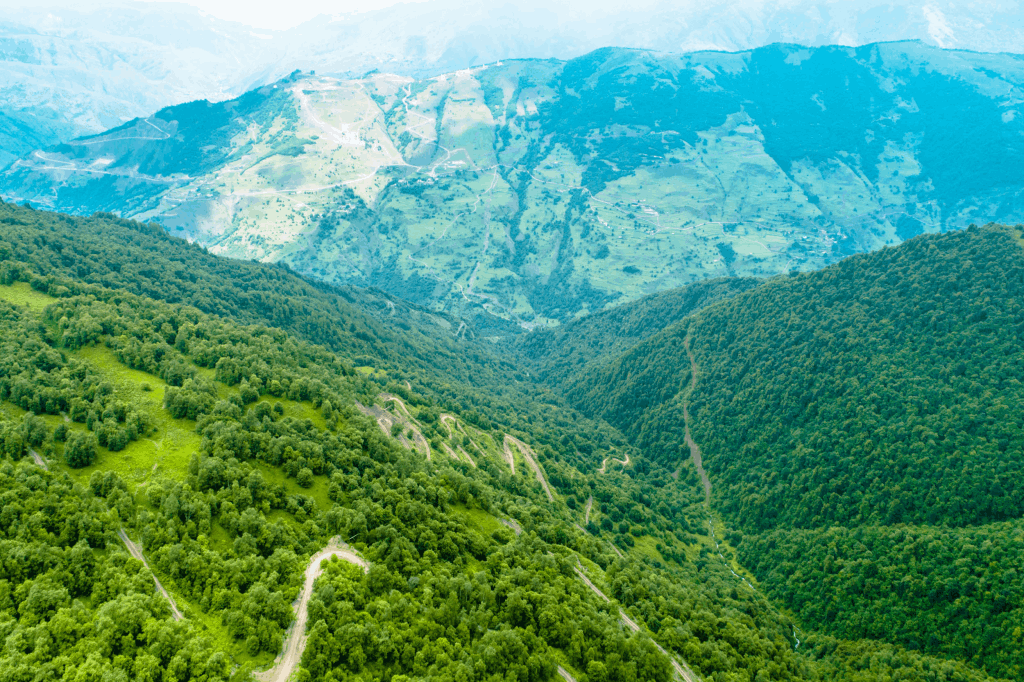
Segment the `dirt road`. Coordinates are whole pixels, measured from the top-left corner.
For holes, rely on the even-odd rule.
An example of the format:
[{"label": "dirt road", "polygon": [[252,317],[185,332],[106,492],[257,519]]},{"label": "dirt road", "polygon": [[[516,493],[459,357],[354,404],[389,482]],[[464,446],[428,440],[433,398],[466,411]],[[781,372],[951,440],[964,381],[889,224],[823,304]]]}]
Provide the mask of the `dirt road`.
[{"label": "dirt road", "polygon": [[[668,652],[651,638],[654,645],[669,661],[678,677],[687,682],[699,682],[699,678],[686,663],[679,660]],[[581,566],[578,562],[574,570],[580,579],[596,594],[606,602],[610,602],[609,598],[595,586],[582,570]],[[633,620],[620,608],[619,612],[620,620],[623,625],[635,633],[639,633],[641,629],[640,625]]]},{"label": "dirt road", "polygon": [[701,451],[691,436],[690,425],[690,417],[688,409],[689,400],[696,386],[698,372],[694,357],[690,348],[690,338],[688,334],[684,340],[684,345],[691,367],[691,382],[683,401],[684,422],[685,426],[684,440],[690,450],[690,454],[704,488],[706,504],[710,504],[711,488],[711,483],[703,467]]},{"label": "dirt road", "polygon": [[[366,407],[358,401],[354,401],[356,408],[365,415],[375,419],[384,434],[390,437],[392,425],[398,424],[401,428],[397,440],[405,447],[425,454],[427,460],[431,462],[431,449],[429,443],[420,430],[417,423],[400,398],[389,394],[383,393],[378,396],[377,400],[381,402],[394,401],[397,407],[395,414],[375,404]],[[405,432],[411,432],[412,438],[408,439]]]},{"label": "dirt road", "polygon": [[33,449],[29,447],[29,452],[33,459],[36,464],[45,470],[48,470],[48,466],[44,459]]},{"label": "dirt road", "polygon": [[118,535],[132,556],[143,563],[153,576],[156,587],[169,603],[172,613],[173,618],[179,621],[185,618],[178,608],[173,598],[162,585],[151,568],[143,555],[141,547],[137,545],[128,537],[123,528],[118,530]]},{"label": "dirt road", "polygon": [[500,518],[499,522],[511,529],[518,537],[522,532],[522,528],[518,522],[512,519]]},{"label": "dirt road", "polygon": [[558,666],[557,670],[557,674],[561,676],[566,682],[576,682],[575,678],[572,677],[570,673],[561,666]]},{"label": "dirt road", "polygon": [[531,448],[520,440],[510,435],[506,435],[503,444],[507,459],[511,467],[513,460],[513,455],[510,447],[510,443],[515,444],[531,469],[534,473],[536,478],[541,485],[550,501],[554,501],[553,495]]},{"label": "dirt road", "polygon": [[603,461],[601,466],[597,472],[602,475],[606,473],[606,468],[609,461],[616,462],[623,466],[629,466],[630,460],[628,453],[627,453],[624,460],[616,459],[610,457],[606,457]]},{"label": "dirt road", "polygon": [[308,614],[308,602],[312,594],[313,584],[322,571],[321,564],[324,560],[335,556],[362,568],[365,572],[369,572],[369,565],[364,559],[340,542],[338,538],[334,538],[325,548],[312,557],[306,570],[304,584],[299,597],[293,605],[295,613],[295,620],[287,633],[282,652],[275,661],[273,667],[264,672],[254,674],[254,678],[266,682],[287,682],[300,661],[306,645],[306,625]]}]

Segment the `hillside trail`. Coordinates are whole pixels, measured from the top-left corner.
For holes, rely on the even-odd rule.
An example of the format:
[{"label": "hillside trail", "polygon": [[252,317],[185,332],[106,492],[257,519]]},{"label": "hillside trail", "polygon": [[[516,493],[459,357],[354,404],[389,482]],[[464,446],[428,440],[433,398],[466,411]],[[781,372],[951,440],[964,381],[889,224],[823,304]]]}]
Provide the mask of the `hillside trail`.
[{"label": "hillside trail", "polygon": [[684,339],[683,345],[690,363],[691,371],[691,382],[683,397],[683,409],[685,430],[684,435],[684,441],[689,448],[690,454],[705,491],[705,504],[710,507],[711,483],[703,467],[702,460],[702,455],[699,447],[693,439],[691,433],[690,426],[689,401],[696,387],[698,371],[694,356],[690,347],[690,333]]},{"label": "hillside trail", "polygon": [[48,466],[44,459],[39,455],[39,453],[32,448],[29,448],[29,452],[33,459],[35,463],[43,469],[48,471]]},{"label": "hillside trail", "polygon": [[[680,662],[677,657],[669,653],[644,631],[649,637],[654,645],[670,662],[676,675],[685,682],[699,682],[699,678],[685,661]],[[577,564],[574,568],[575,573],[590,589],[604,601],[610,603],[611,601],[589,578],[582,570],[582,566],[577,556]],[[635,633],[639,633],[643,630],[640,625],[626,614],[623,609],[619,607],[620,622],[626,627]]]},{"label": "hillside trail", "polygon": [[522,441],[510,435],[506,434],[503,443],[507,460],[511,465],[513,461],[513,455],[510,447],[510,443],[515,444],[534,473],[536,478],[544,490],[550,502],[554,502],[554,498],[547,482],[531,448]]},{"label": "hillside trail", "polygon": [[[739,580],[755,594],[759,594],[753,584],[745,577],[736,572],[731,563],[723,554],[714,530],[714,517],[711,510],[710,500],[712,485],[702,464],[701,450],[691,436],[690,427],[689,400],[696,386],[698,370],[690,345],[691,337],[688,333],[683,342],[691,367],[691,383],[683,397],[683,407],[685,427],[684,439],[690,450],[691,457],[702,482],[705,492],[705,504],[708,514],[708,522],[709,536],[715,547],[718,555],[732,575]],[[797,630],[794,625],[795,648],[799,647],[800,641],[796,634]]]},{"label": "hillside trail", "polygon": [[312,595],[313,585],[322,572],[322,562],[332,557],[337,557],[363,569],[364,573],[369,572],[369,564],[335,536],[326,547],[312,557],[306,569],[303,587],[298,598],[293,605],[295,619],[287,633],[282,652],[275,660],[274,665],[266,671],[253,674],[254,678],[263,682],[287,682],[300,661],[306,645],[307,636],[305,632],[308,615],[308,602]]},{"label": "hillside trail", "polygon": [[162,585],[156,575],[152,570],[145,557],[140,546],[133,542],[127,535],[123,528],[118,528],[118,535],[125,545],[132,557],[142,562],[146,568],[150,571],[157,589],[169,603],[174,620],[180,621],[185,618],[178,608],[175,601]]},{"label": "hillside trail", "polygon": [[585,508],[585,513],[584,526],[589,525],[589,519],[594,499],[592,493],[588,499]]},{"label": "hillside trail", "polygon": [[625,455],[625,459],[615,459],[610,456],[605,458],[602,463],[601,467],[599,468],[597,473],[602,475],[606,473],[606,468],[609,460],[614,463],[618,463],[624,467],[630,465],[630,459],[628,453]]},{"label": "hillside trail", "polygon": [[[391,436],[391,428],[396,423],[402,426],[402,432],[398,437],[399,442],[411,449],[420,451],[426,456],[427,461],[431,461],[431,446],[420,430],[417,422],[410,412],[402,399],[390,393],[380,393],[376,400],[382,403],[389,401],[395,402],[397,409],[393,413],[376,404],[366,406],[355,400],[355,407],[365,415],[373,418],[386,436]],[[412,434],[412,440],[408,439],[405,434],[407,428]]]}]

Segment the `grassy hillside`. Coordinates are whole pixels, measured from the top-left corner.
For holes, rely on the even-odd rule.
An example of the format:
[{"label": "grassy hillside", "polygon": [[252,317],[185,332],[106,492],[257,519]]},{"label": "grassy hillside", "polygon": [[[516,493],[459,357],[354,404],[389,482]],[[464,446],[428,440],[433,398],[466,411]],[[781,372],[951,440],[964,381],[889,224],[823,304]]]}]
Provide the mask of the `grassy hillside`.
[{"label": "grassy hillside", "polygon": [[434,310],[453,311],[496,336],[512,325],[550,326],[660,291],[719,276],[761,276],[818,268],[850,254],[977,222],[1024,220],[1016,181],[1024,170],[1023,117],[1014,113],[1024,85],[1019,55],[945,51],[908,41],[851,48],[773,45],[742,53],[665,54],[606,48],[570,61],[514,60],[419,81],[377,73],[355,81],[300,74],[226,102],[198,102],[165,109],[106,133],[21,159],[3,174],[4,196],[85,215],[100,210],[154,220],[224,256],[286,262],[305,274],[327,282],[373,285]]},{"label": "grassy hillside", "polygon": [[615,424],[650,457],[669,463],[688,459],[687,424],[701,452],[711,487],[711,506],[738,529],[733,538],[740,559],[771,593],[810,623],[837,636],[883,638],[915,649],[962,658],[1000,677],[1019,678],[1024,665],[1019,635],[1024,618],[1016,588],[1024,512],[1024,389],[1017,378],[1024,366],[1024,277],[1021,269],[1022,229],[991,225],[962,232],[917,238],[897,248],[851,258],[817,273],[782,277],[714,305],[652,337],[578,381],[567,392],[578,407]]}]

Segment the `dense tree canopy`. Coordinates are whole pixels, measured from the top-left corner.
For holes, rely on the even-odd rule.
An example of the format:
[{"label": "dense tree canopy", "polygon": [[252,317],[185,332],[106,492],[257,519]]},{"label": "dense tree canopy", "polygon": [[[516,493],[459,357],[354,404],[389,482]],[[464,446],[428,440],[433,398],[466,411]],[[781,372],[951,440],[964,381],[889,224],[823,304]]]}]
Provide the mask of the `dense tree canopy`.
[{"label": "dense tree canopy", "polygon": [[[1021,539],[1015,522],[1024,516],[1024,277],[1021,228],[994,226],[919,238],[895,248],[851,258],[820,272],[782,277],[718,303],[674,325],[570,384],[569,394],[577,406],[622,428],[648,456],[668,464],[688,459],[685,410],[712,484],[712,503],[739,532],[739,557],[806,625],[821,627],[837,637],[886,639],[914,649],[954,656],[1001,676],[1018,677],[1024,667],[1024,648],[1012,632],[1019,629],[1018,568],[1012,558]],[[908,523],[941,528],[904,529]]]},{"label": "dense tree canopy", "polygon": [[[346,541],[370,563],[368,574],[334,561],[315,584],[299,679],[551,680],[565,666],[579,682],[668,681],[675,656],[711,682],[868,679],[865,674],[925,682],[1013,677],[1019,669],[1019,650],[1014,522],[934,535],[841,535],[819,550],[827,524],[804,522],[812,495],[789,495],[789,506],[759,520],[744,518],[750,481],[734,474],[724,445],[742,442],[746,416],[722,396],[756,396],[727,353],[699,339],[723,308],[738,318],[770,284],[727,298],[750,283],[717,284],[647,305],[698,308],[721,293],[721,301],[648,341],[667,359],[680,329],[690,334],[700,370],[694,428],[717,486],[714,501],[734,528],[719,543],[709,536],[700,482],[692,467],[678,469],[678,414],[667,410],[650,419],[621,397],[636,386],[612,374],[604,389],[624,416],[637,416],[638,426],[584,418],[546,388],[521,382],[527,373],[476,345],[446,366],[458,346],[426,335],[406,335],[286,272],[269,266],[222,261],[145,226],[104,216],[73,220],[3,204],[0,217],[11,230],[0,237],[0,630],[0,678],[16,680],[245,680],[252,665],[267,665],[281,648],[308,560],[334,536]],[[957,333],[977,354],[945,383],[968,407],[946,406],[961,444],[955,455],[999,483],[988,488],[991,499],[1016,499],[1013,419],[963,421],[965,411],[1016,398],[1012,376],[993,383],[1016,359],[1003,301],[1014,282],[989,286],[995,331],[981,336],[975,319]],[[757,416],[796,420],[807,443],[827,442],[822,407],[806,416],[800,395],[758,385],[781,402]],[[628,376],[646,385],[645,405],[676,394],[690,379],[684,367],[649,365]],[[907,451],[908,443],[883,430],[861,460],[830,459],[821,466],[875,466],[870,457]],[[118,532],[134,539],[185,615],[177,622],[144,564],[128,557]],[[293,297],[314,307],[326,301],[321,319],[273,317],[265,303]],[[866,626],[856,612],[884,618],[891,583],[908,622],[886,631]],[[500,449],[506,435],[530,445],[538,474],[520,458],[513,474]],[[376,400],[395,413],[400,400],[410,419],[385,428],[364,414]],[[972,240],[1011,238],[995,228],[948,248],[992,269]],[[957,571],[904,570],[913,580],[893,583],[900,567],[948,559]],[[762,459],[739,447],[752,475],[798,476],[796,469],[767,472]],[[610,334],[598,323],[583,343],[592,360]],[[435,448],[431,461],[406,438],[414,425]],[[738,557],[763,583],[754,592],[734,570]],[[864,547],[878,557],[879,576],[850,556]],[[640,309],[630,328],[646,337],[657,323]],[[768,342],[751,333],[751,372]],[[729,429],[715,436],[700,422],[713,414]],[[800,576],[834,575],[836,562],[846,567],[819,587]],[[359,337],[360,324],[379,331],[378,346]],[[932,628],[941,642],[912,638],[918,627]],[[474,452],[471,461],[444,456],[445,447]],[[817,283],[799,276],[781,283],[813,290]],[[927,337],[939,358],[949,335]],[[780,426],[762,442],[787,444]],[[906,371],[942,373],[923,360]],[[476,387],[468,384],[458,368],[480,373]],[[841,514],[842,500],[827,498],[829,514]],[[927,408],[905,381],[897,389]],[[986,457],[991,448],[1008,455],[995,465]],[[211,303],[205,283],[223,288]],[[816,607],[826,597],[843,608]],[[954,473],[971,485],[970,468]],[[551,484],[550,500],[535,477]]]}]

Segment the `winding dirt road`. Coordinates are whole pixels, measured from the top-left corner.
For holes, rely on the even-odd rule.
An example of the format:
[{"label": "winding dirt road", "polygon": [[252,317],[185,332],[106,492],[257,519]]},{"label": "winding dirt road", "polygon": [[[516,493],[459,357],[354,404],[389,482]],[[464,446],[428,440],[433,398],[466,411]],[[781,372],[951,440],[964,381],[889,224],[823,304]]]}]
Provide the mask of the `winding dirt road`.
[{"label": "winding dirt road", "polygon": [[628,453],[627,453],[624,460],[620,459],[615,459],[609,456],[604,459],[601,466],[598,470],[598,473],[602,475],[606,473],[606,468],[609,461],[614,463],[618,463],[624,467],[630,465],[630,459]]},{"label": "winding dirt road", "polygon": [[149,565],[142,552],[142,549],[128,537],[123,528],[118,529],[118,535],[128,550],[131,556],[142,562],[151,573],[157,589],[165,598],[168,602],[170,606],[174,620],[180,621],[185,618],[178,608],[173,598],[162,585]]},{"label": "winding dirt road", "polygon": [[321,564],[324,560],[336,556],[363,569],[364,573],[369,571],[369,564],[361,557],[342,543],[335,537],[325,548],[312,557],[306,570],[304,584],[299,597],[293,605],[295,613],[295,620],[287,633],[282,652],[275,661],[274,666],[264,672],[254,674],[254,678],[266,682],[287,682],[300,661],[306,645],[306,626],[308,614],[308,602],[312,595],[313,584],[322,571]]},{"label": "winding dirt road", "polygon": [[[439,419],[443,426],[448,430],[450,439],[454,439],[455,435],[460,433],[468,438],[470,443],[480,452],[484,452],[473,440],[454,416],[449,414],[440,414]],[[475,461],[461,445],[456,445],[453,455],[455,459],[463,459],[474,467],[478,466]],[[451,448],[446,446],[450,451]]]},{"label": "winding dirt road", "polygon": [[[388,393],[382,393],[376,398],[380,402],[394,401],[396,406],[395,414],[376,404],[365,406],[358,401],[354,401],[356,408],[365,415],[375,419],[384,434],[390,437],[392,425],[398,424],[402,427],[402,431],[397,438],[402,445],[425,454],[427,460],[431,462],[431,449],[429,443],[420,430],[418,424],[400,398]],[[405,433],[408,429],[412,434],[412,439],[407,438]]]},{"label": "winding dirt road", "polygon": [[522,441],[506,433],[503,444],[507,460],[512,467],[513,457],[509,443],[515,444],[534,473],[536,478],[544,490],[550,502],[554,501],[553,495],[531,448]]}]

